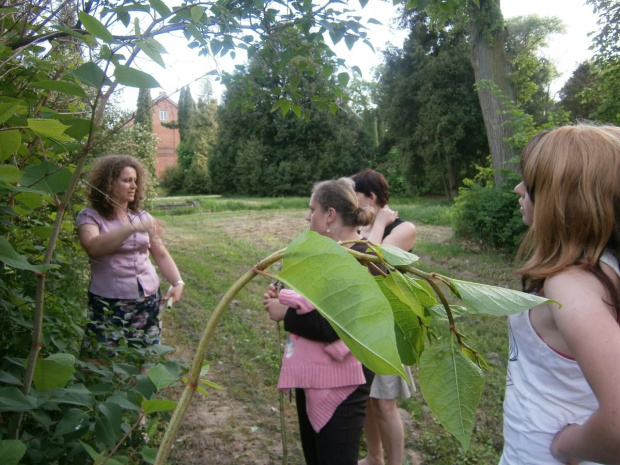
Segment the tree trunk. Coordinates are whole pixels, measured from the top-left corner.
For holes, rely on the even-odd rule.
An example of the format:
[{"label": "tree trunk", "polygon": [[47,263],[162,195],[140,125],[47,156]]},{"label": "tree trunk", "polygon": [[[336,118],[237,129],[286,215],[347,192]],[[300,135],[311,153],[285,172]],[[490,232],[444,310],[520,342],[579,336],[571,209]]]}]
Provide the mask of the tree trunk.
[{"label": "tree trunk", "polygon": [[[509,74],[505,50],[505,30],[500,8],[500,0],[480,0],[480,9],[474,5],[470,6],[471,58],[475,74],[475,80],[478,87],[478,94],[484,121],[495,174],[496,185],[501,185],[505,182],[501,170],[506,169],[516,170],[517,166],[513,159],[516,154],[515,149],[505,140],[513,135],[509,114],[503,99],[514,101],[514,93],[508,79]],[[484,85],[486,83],[492,85],[499,93]]]}]

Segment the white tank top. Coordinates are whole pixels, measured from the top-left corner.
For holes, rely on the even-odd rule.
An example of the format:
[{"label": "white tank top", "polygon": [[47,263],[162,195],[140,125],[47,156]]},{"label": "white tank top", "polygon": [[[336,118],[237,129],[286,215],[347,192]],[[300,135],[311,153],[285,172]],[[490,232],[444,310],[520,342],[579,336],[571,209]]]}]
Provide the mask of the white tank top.
[{"label": "white tank top", "polygon": [[[578,363],[559,354],[549,347],[536,333],[529,318],[529,310],[509,317],[510,343],[507,382],[504,404],[504,449],[499,465],[563,465],[550,454],[550,446],[555,435],[569,423],[583,424],[598,407],[598,402],[586,380]],[[618,263],[614,256],[606,252],[600,260],[610,266],[620,275]],[[592,462],[581,462],[582,465],[592,464]]]}]

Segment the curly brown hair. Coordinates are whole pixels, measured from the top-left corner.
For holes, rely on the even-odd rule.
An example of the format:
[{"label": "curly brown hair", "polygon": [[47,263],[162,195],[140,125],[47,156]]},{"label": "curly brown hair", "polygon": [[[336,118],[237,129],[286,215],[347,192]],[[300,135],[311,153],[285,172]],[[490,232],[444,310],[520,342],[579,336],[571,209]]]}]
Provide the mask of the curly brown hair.
[{"label": "curly brown hair", "polygon": [[128,204],[128,210],[136,215],[139,211],[144,197],[145,188],[148,182],[148,174],[142,163],[137,159],[131,156],[116,154],[112,154],[98,158],[93,165],[88,176],[88,199],[91,207],[94,209],[106,219],[112,219],[114,215],[114,210],[115,204],[111,197],[115,183],[119,177],[124,168],[129,167],[135,169],[137,176],[137,187],[136,194],[133,201]]}]

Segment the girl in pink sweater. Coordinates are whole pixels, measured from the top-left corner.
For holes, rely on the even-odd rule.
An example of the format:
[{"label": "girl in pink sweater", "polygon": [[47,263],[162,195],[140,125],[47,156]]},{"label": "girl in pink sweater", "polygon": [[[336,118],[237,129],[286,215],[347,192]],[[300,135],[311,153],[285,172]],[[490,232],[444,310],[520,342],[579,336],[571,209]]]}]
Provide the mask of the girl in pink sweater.
[{"label": "girl in pink sweater", "polygon": [[[273,321],[284,321],[284,329],[290,333],[286,346],[278,385],[280,389],[295,389],[300,432],[305,459],[308,465],[357,465],[360,443],[370,389],[374,375],[354,357],[324,317],[306,300],[292,290],[283,290],[278,294],[272,284],[264,297],[264,306]],[[353,183],[348,177],[342,179],[317,183],[313,188],[307,220],[311,230],[338,241],[359,240],[358,227],[370,224],[375,217],[372,209],[359,207]],[[362,244],[356,244],[351,247],[364,253],[366,247]]]}]

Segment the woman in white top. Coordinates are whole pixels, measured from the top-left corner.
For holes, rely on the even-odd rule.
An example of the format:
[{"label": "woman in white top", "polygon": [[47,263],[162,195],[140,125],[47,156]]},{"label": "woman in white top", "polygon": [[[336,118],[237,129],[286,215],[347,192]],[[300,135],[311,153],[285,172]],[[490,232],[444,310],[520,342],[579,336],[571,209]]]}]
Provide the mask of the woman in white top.
[{"label": "woman in white top", "polygon": [[523,181],[516,187],[524,223],[530,227],[518,252],[516,272],[523,277],[524,290],[542,295],[560,304],[544,304],[510,318],[510,354],[504,410],[504,448],[501,465],[548,464],[620,463],[620,329],[619,320],[620,286],[618,255],[620,251],[620,127],[579,124],[541,133],[528,144],[522,153],[520,165]]},{"label": "woman in white top", "polygon": [[[397,406],[396,398],[410,398],[410,390],[406,382],[399,375],[376,375],[372,385],[364,429],[368,454],[358,465],[384,465],[384,449],[388,465],[402,465],[404,452],[404,429]],[[360,207],[372,207],[376,214],[373,223],[361,228],[360,235],[373,243],[392,245],[411,252],[416,238],[416,230],[413,223],[401,220],[398,216],[398,212],[392,210],[388,205],[390,193],[387,181],[381,173],[368,168],[352,176]],[[405,367],[406,371],[410,374],[409,368]]]}]

